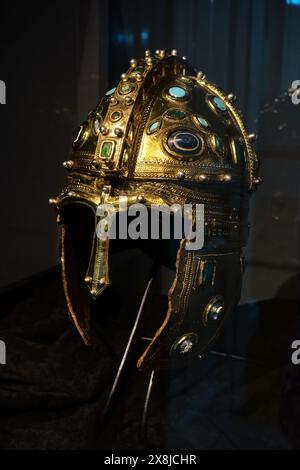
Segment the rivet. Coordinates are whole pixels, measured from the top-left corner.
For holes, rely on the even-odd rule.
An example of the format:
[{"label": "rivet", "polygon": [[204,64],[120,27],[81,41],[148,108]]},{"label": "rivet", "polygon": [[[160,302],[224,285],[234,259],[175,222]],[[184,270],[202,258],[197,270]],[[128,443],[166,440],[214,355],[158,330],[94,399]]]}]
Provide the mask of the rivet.
[{"label": "rivet", "polygon": [[107,159],[106,158],[105,163],[108,168],[112,168],[114,165],[112,161],[113,160]]},{"label": "rivet", "polygon": [[63,165],[64,168],[71,169],[74,165],[74,161],[70,160],[66,161],[64,161],[62,165]]},{"label": "rivet", "polygon": [[262,179],[261,177],[256,177],[258,178],[254,178],[253,182],[256,186],[257,185],[261,184],[263,180]]},{"label": "rivet", "polygon": [[55,198],[50,198],[49,201],[49,205],[57,205],[58,200]]},{"label": "rivet", "polygon": [[116,128],[114,129],[114,133],[117,137],[121,137],[123,134],[123,133],[122,129],[118,128]]},{"label": "rivet", "polygon": [[136,199],[138,201],[136,202],[143,203],[145,202],[145,197],[142,195],[138,195]]},{"label": "rivet", "polygon": [[96,169],[98,169],[100,167],[100,163],[95,159],[93,160],[92,161],[92,166]]},{"label": "rivet", "polygon": [[133,68],[135,68],[137,64],[136,58],[135,60],[134,58],[130,60],[130,66]]},{"label": "rivet", "polygon": [[111,97],[109,100],[112,105],[116,105],[118,102],[118,101],[115,97]]},{"label": "rivet", "polygon": [[181,354],[185,354],[191,351],[194,346],[197,342],[198,338],[196,334],[192,333],[183,336],[176,341],[173,345],[171,351],[181,355]]},{"label": "rivet", "polygon": [[108,186],[104,186],[102,190],[103,193],[108,194],[110,192],[110,188]]},{"label": "rivet", "polygon": [[177,49],[173,49],[171,52],[172,57],[173,56],[177,56]]},{"label": "rivet", "polygon": [[100,129],[101,134],[105,135],[108,134],[108,130],[105,126],[101,126]]},{"label": "rivet", "polygon": [[236,97],[233,93],[229,93],[231,94],[228,94],[227,99],[228,97],[228,100],[233,102],[236,101]]},{"label": "rivet", "polygon": [[222,180],[225,181],[229,182],[229,180],[230,182],[232,178],[231,175],[227,174],[226,174],[222,176]]},{"label": "rivet", "polygon": [[136,76],[136,80],[138,81],[142,81],[142,75],[139,73],[137,73]]},{"label": "rivet", "polygon": [[122,73],[121,76],[121,80],[123,81],[127,81],[127,75],[124,73]]},{"label": "rivet", "polygon": [[125,99],[126,104],[128,105],[132,103],[133,101],[133,100],[130,96],[126,96]]},{"label": "rivet", "polygon": [[197,78],[200,80],[204,80],[206,78],[205,74],[201,71],[200,70],[197,74]]},{"label": "rivet", "polygon": [[180,171],[177,173],[177,175],[178,179],[182,180],[186,177],[185,176],[184,172]]}]

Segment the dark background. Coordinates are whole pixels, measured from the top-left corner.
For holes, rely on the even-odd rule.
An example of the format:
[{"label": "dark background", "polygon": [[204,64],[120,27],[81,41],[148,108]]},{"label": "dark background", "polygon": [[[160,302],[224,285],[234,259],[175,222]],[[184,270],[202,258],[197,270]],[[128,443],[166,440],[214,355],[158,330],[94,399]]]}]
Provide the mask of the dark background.
[{"label": "dark background", "polygon": [[[6,82],[7,104],[0,106],[0,149],[1,156],[0,281],[3,316],[0,333],[9,346],[8,369],[1,366],[0,413],[5,417],[6,441],[8,448],[87,448],[99,445],[96,418],[113,377],[114,363],[104,361],[101,340],[95,353],[84,350],[67,319],[59,278],[43,274],[58,263],[57,232],[53,210],[48,205],[48,199],[60,192],[66,176],[61,164],[67,157],[70,149],[72,131],[85,117],[105,91],[115,85],[131,58],[141,56],[145,49],[177,49],[199,70],[203,70],[208,78],[226,91],[235,93],[249,129],[258,133],[257,148],[261,155],[264,183],[252,200],[250,240],[247,249],[247,268],[240,307],[213,355],[200,366],[187,372],[184,379],[191,389],[182,401],[167,401],[163,408],[166,422],[182,411],[181,420],[169,427],[166,445],[208,448],[286,448],[290,445],[279,429],[281,420],[299,448],[299,372],[295,366],[291,375],[285,370],[290,358],[290,341],[300,338],[300,329],[296,326],[299,292],[300,154],[300,106],[293,105],[287,91],[294,80],[300,79],[300,2],[281,0],[138,0],[90,0],[40,2],[25,2],[0,4],[0,79]],[[137,418],[134,413],[126,418],[131,424],[123,427],[122,421],[111,421],[112,436],[116,426],[122,436],[115,446],[132,445],[132,437],[137,435]],[[130,415],[137,399],[143,401],[134,377],[125,402],[119,401],[119,411],[126,409]],[[152,435],[157,437],[157,420],[162,408],[154,401],[151,425]],[[128,336],[125,330],[121,339],[115,338],[121,352]],[[79,419],[86,435],[76,434]],[[128,260],[139,270],[139,257]],[[180,379],[170,377],[177,382],[174,390],[180,390]],[[38,275],[30,284],[27,278]]]}]

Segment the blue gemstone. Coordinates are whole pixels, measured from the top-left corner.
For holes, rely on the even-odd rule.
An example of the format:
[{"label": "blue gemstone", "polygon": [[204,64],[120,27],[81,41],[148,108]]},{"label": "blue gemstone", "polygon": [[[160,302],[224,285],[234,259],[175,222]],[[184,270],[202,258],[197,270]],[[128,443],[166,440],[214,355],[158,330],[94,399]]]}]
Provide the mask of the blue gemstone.
[{"label": "blue gemstone", "polygon": [[217,136],[215,138],[216,148],[217,152],[222,153],[224,152],[224,143],[222,139]]},{"label": "blue gemstone", "polygon": [[202,273],[202,282],[206,284],[212,284],[215,268],[215,264],[211,262],[205,262]]},{"label": "blue gemstone", "polygon": [[174,136],[174,144],[178,149],[183,150],[188,150],[192,151],[196,149],[199,145],[199,139],[194,135],[190,133],[185,133],[181,132]]},{"label": "blue gemstone", "polygon": [[217,109],[223,112],[225,112],[227,109],[226,105],[223,100],[216,96],[214,96],[212,100],[214,105],[215,105]]},{"label": "blue gemstone", "polygon": [[187,93],[185,89],[181,87],[176,86],[172,86],[174,87],[169,88],[168,92],[171,97],[178,99],[183,99],[185,96],[186,98]]},{"label": "blue gemstone", "polygon": [[149,132],[150,134],[155,132],[156,131],[160,128],[161,121],[159,120],[154,122],[149,126],[148,130],[148,134]]},{"label": "blue gemstone", "polygon": [[200,116],[196,116],[197,119],[201,126],[205,128],[209,128],[209,124],[208,123],[204,118]]},{"label": "blue gemstone", "polygon": [[108,96],[110,96],[115,92],[116,88],[111,88],[113,89],[108,90],[105,95]]},{"label": "blue gemstone", "polygon": [[200,146],[202,143],[198,137],[198,136],[190,132],[186,131],[176,131],[171,133],[168,139],[168,147],[175,153],[179,155],[188,156],[192,156],[198,154]]}]

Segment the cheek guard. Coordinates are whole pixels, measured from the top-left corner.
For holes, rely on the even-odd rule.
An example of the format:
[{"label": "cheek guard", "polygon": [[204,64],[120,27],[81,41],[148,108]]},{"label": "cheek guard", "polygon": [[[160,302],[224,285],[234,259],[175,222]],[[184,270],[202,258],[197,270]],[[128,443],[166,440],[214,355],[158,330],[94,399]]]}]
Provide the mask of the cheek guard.
[{"label": "cheek guard", "polygon": [[109,284],[109,237],[98,237],[97,228],[103,214],[99,216],[99,209],[108,205],[121,215],[120,203],[125,196],[129,209],[132,204],[141,203],[148,207],[165,205],[169,206],[190,204],[193,208],[191,217],[195,228],[195,206],[204,205],[204,244],[199,247],[193,246],[193,241],[183,237],[178,248],[174,279],[168,294],[168,305],[163,323],[159,326],[151,342],[137,362],[138,369],[177,366],[186,357],[203,355],[218,334],[227,317],[234,309],[240,298],[243,269],[243,251],[248,235],[248,207],[250,195],[261,181],[258,175],[259,161],[251,142],[253,135],[248,135],[240,112],[234,107],[234,95],[226,95],[213,84],[208,82],[202,73],[196,73],[184,59],[158,51],[152,58],[147,51],[145,58],[138,61],[132,60],[130,67],[116,88],[109,90],[84,123],[74,131],[73,150],[69,160],[63,163],[68,172],[65,190],[55,199],[50,200],[58,212],[58,220],[62,223],[60,255],[64,290],[70,315],[85,343],[90,344],[90,306]]}]

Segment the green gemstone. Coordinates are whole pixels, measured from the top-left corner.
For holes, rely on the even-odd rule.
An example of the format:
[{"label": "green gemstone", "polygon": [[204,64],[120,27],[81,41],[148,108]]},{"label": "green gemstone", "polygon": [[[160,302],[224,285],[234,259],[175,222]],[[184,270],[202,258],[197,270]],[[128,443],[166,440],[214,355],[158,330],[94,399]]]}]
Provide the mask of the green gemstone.
[{"label": "green gemstone", "polygon": [[122,94],[126,94],[132,91],[133,87],[130,83],[126,83],[122,85],[121,85],[120,89],[120,93]]},{"label": "green gemstone", "polygon": [[110,158],[110,157],[112,153],[113,143],[111,142],[105,142],[102,144],[101,151],[101,157],[104,158]]},{"label": "green gemstone", "polygon": [[117,121],[122,117],[122,113],[120,111],[116,111],[112,113],[111,116],[112,121]]},{"label": "green gemstone", "polygon": [[142,66],[138,66],[134,69],[133,74],[139,74],[137,73],[143,74],[144,69],[143,68]]},{"label": "green gemstone", "polygon": [[224,151],[224,143],[222,139],[218,137],[217,136],[215,140],[216,146],[216,148],[217,152],[222,154]]},{"label": "green gemstone", "polygon": [[211,262],[205,262],[202,273],[202,279],[203,283],[208,284],[212,284],[214,274],[215,264]]},{"label": "green gemstone", "polygon": [[172,110],[167,113],[167,117],[173,119],[177,120],[182,119],[185,117],[186,113],[184,111],[178,110]]}]

